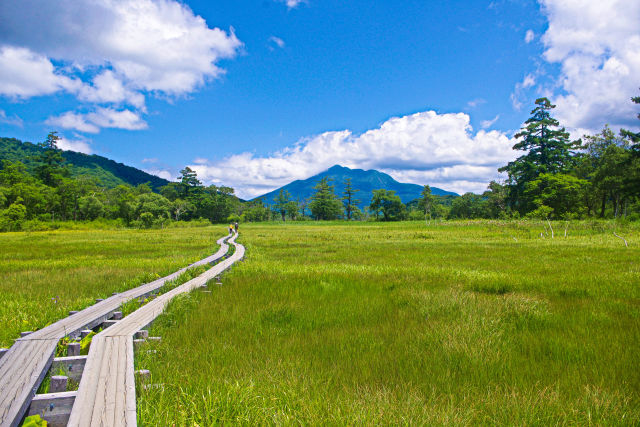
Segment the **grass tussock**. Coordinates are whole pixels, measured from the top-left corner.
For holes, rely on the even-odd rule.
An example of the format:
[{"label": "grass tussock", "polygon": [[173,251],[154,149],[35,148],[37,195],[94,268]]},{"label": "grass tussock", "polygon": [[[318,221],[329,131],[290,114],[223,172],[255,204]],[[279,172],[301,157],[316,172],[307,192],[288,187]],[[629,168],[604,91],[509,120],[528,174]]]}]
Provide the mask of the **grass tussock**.
[{"label": "grass tussock", "polygon": [[138,415],[140,425],[208,425],[222,423],[271,424],[414,424],[463,425],[488,424],[608,424],[637,425],[640,419],[640,274],[640,232],[631,225],[623,231],[630,244],[626,249],[611,232],[611,224],[569,223],[567,236],[546,237],[543,222],[466,222],[438,224],[289,224],[243,225],[242,242],[247,248],[246,261],[227,274],[222,287],[211,286],[212,293],[193,292],[175,299],[154,325],[151,334],[163,336],[154,353],[137,352],[136,367],[152,370],[151,387],[139,388]]}]

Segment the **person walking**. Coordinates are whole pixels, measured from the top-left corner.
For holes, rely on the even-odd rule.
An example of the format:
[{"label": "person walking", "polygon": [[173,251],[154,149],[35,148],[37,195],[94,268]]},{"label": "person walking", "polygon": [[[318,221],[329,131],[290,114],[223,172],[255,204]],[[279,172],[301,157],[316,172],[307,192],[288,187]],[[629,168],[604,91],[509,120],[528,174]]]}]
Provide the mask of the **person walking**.
[{"label": "person walking", "polygon": [[237,235],[238,231],[238,222],[235,222],[234,225],[235,232]]},{"label": "person walking", "polygon": [[233,224],[230,224],[229,227],[229,234],[232,235],[233,233]]}]

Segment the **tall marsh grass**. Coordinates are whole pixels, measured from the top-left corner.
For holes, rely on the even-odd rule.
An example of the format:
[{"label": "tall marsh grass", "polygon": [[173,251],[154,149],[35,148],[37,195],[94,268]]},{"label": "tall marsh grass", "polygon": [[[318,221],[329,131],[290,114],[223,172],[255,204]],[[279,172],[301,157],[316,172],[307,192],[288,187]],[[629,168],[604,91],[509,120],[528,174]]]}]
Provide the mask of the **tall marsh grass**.
[{"label": "tall marsh grass", "polygon": [[225,276],[221,287],[210,286],[211,293],[196,291],[176,299],[154,325],[151,334],[164,337],[153,352],[140,351],[136,357],[136,367],[151,369],[153,387],[139,388],[138,413],[140,425],[207,425],[225,423],[268,424],[540,424],[639,424],[640,414],[640,231],[632,225],[614,226],[629,242],[628,248],[612,234],[612,224],[571,223],[564,238],[564,225],[554,223],[555,239],[543,222],[467,222],[424,225],[420,223],[378,224],[244,224],[240,240],[247,247],[246,261]]}]

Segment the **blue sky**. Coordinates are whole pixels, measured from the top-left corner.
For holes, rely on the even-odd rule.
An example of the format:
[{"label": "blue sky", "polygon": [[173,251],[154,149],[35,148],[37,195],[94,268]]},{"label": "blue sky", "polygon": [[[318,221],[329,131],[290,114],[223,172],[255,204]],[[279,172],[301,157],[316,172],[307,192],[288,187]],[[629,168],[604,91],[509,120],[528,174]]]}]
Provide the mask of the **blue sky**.
[{"label": "blue sky", "polygon": [[536,97],[547,96],[559,105],[555,115],[577,136],[600,129],[604,125],[634,127],[635,111],[629,100],[640,86],[640,6],[623,1],[506,0],[488,1],[343,1],[313,0],[213,1],[127,0],[121,1],[29,0],[0,4],[0,135],[38,142],[52,129],[64,136],[63,147],[102,155],[165,177],[176,177],[180,168],[190,164],[206,183],[232,185],[242,197],[256,196],[295,179],[306,178],[334,164],[384,170],[400,181],[434,185],[448,190],[481,192],[491,179],[499,179],[496,168],[512,158],[512,136],[526,118]]}]

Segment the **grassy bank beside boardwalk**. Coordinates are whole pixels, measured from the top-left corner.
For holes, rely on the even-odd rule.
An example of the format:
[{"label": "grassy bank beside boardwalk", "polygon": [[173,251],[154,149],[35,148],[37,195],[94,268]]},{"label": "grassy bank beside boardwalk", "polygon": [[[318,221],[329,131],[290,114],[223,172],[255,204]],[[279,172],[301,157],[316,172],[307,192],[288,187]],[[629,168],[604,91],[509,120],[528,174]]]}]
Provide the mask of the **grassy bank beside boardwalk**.
[{"label": "grassy bank beside boardwalk", "polygon": [[139,389],[138,412],[140,425],[207,425],[230,422],[293,424],[387,424],[410,423],[445,424],[638,424],[640,414],[640,232],[632,226],[615,231],[629,241],[628,249],[613,233],[612,223],[571,223],[564,238],[564,224],[554,224],[555,239],[543,223],[513,222],[461,222],[440,224],[400,223],[241,225],[241,241],[247,248],[246,260],[225,276],[223,287],[210,286],[212,293],[194,292],[175,301],[154,325],[151,334],[163,336],[156,353],[140,351],[136,357],[137,368],[151,369],[153,387]]},{"label": "grassy bank beside boardwalk", "polygon": [[136,230],[116,229],[5,233],[0,234],[0,347],[9,347],[22,331],[39,329],[67,315],[68,311],[81,309],[95,302],[95,298],[104,298],[116,291],[123,291],[172,272],[218,250],[215,241],[225,233],[225,226],[201,228],[175,228],[160,230]]}]

